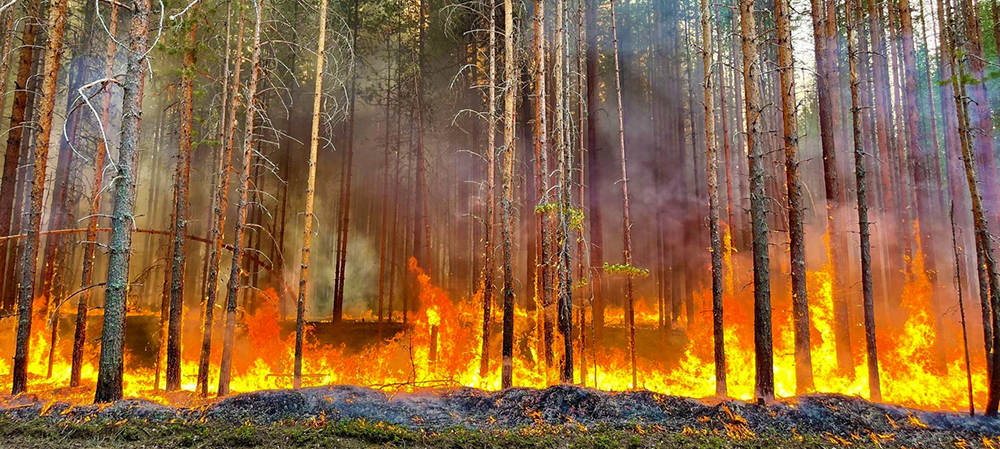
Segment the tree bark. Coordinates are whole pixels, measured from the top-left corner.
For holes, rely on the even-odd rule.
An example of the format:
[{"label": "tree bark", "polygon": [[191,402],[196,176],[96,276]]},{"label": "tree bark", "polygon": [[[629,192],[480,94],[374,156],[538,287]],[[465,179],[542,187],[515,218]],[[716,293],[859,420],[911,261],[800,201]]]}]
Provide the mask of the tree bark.
[{"label": "tree bark", "polygon": [[[720,217],[718,175],[718,164],[714,102],[714,94],[712,90],[713,64],[711,16],[709,0],[700,0],[702,65],[704,75],[703,82],[707,177],[709,206],[709,231],[711,263],[712,291],[713,339],[716,385],[716,397],[727,397],[726,368],[724,334],[722,248],[719,223]],[[782,0],[778,1],[780,11]]]},{"label": "tree bark", "polygon": [[[27,3],[27,16],[23,27],[19,54],[18,69],[14,83],[13,103],[8,131],[2,176],[0,183],[0,235],[10,235],[14,218],[14,208],[18,166],[24,131],[24,123],[28,101],[28,83],[33,69],[34,49],[38,26],[36,16],[40,8],[40,1],[32,0]],[[7,263],[8,242],[4,241],[0,243],[0,274],[4,274],[10,286],[16,285],[15,277],[6,275],[8,271]],[[2,302],[4,310],[13,310],[16,305],[16,295],[6,293],[14,289],[5,289]],[[12,253],[9,264],[14,267],[16,259]]]},{"label": "tree bark", "polygon": [[245,248],[243,238],[245,233],[248,204],[247,200],[253,145],[255,119],[258,114],[257,93],[261,48],[261,31],[263,16],[264,0],[254,1],[255,15],[254,36],[252,40],[249,82],[247,89],[246,112],[244,125],[243,154],[238,191],[237,214],[234,229],[233,254],[227,290],[226,322],[225,322],[218,394],[220,397],[228,395],[231,377],[232,359],[237,308],[237,297],[240,281],[244,275],[241,268]]},{"label": "tree bark", "polygon": [[768,245],[767,199],[764,190],[764,151],[761,139],[761,118],[762,110],[759,87],[760,70],[758,58],[757,33],[753,0],[740,0],[740,13],[745,99],[745,110],[747,125],[747,141],[750,175],[753,268],[754,274],[754,342],[756,371],[755,394],[760,400],[771,401],[774,397],[774,382],[771,319],[770,276]]},{"label": "tree bark", "polygon": [[[214,208],[211,226],[211,247],[206,292],[204,321],[197,384],[202,397],[208,397],[210,360],[214,322],[215,306],[218,296],[219,269],[224,240],[224,230],[230,183],[230,173],[232,166],[232,152],[234,145],[237,109],[240,103],[240,85],[244,30],[244,15],[242,6],[238,6],[239,14],[236,47],[236,56],[234,64],[228,108],[223,114],[225,114],[220,134],[221,152],[216,169],[219,180],[215,193]],[[228,72],[224,78],[223,90],[228,87],[229,79]],[[225,63],[228,71],[229,58],[228,50]],[[229,37],[227,22],[227,50]]]},{"label": "tree bark", "polygon": [[495,265],[493,257],[493,241],[495,217],[495,203],[496,185],[495,181],[496,163],[496,69],[496,9],[495,0],[490,0],[488,15],[488,76],[487,87],[488,91],[487,110],[487,146],[485,150],[487,165],[486,181],[485,220],[485,228],[483,240],[484,253],[483,284],[483,311],[482,340],[480,362],[480,378],[486,379],[489,373],[489,361],[490,337],[492,322],[492,309],[494,290],[494,279]]},{"label": "tree bark", "polygon": [[853,376],[853,367],[847,303],[843,293],[843,271],[847,269],[845,261],[845,239],[842,233],[840,218],[843,202],[836,160],[837,142],[836,136],[840,131],[840,106],[836,70],[835,33],[828,32],[831,25],[835,31],[836,24],[829,24],[829,17],[836,15],[829,9],[835,9],[835,3],[831,0],[811,0],[811,12],[814,36],[817,73],[817,86],[826,201],[827,229],[827,247],[829,262],[832,267],[834,322],[834,335],[836,346],[838,369],[843,373]]},{"label": "tree bark", "polygon": [[846,27],[847,33],[851,99],[851,108],[856,184],[856,190],[859,224],[864,320],[870,401],[881,402],[881,390],[879,376],[874,315],[874,295],[872,275],[870,234],[868,214],[864,139],[862,133],[860,90],[860,80],[858,72],[858,53],[855,38],[855,29],[854,0],[846,0],[847,18]]},{"label": "tree bark", "polygon": [[502,168],[501,207],[502,223],[501,228],[503,267],[503,313],[502,336],[502,362],[501,385],[504,389],[512,387],[513,378],[514,314],[514,282],[512,266],[512,218],[513,214],[512,195],[514,156],[514,132],[517,83],[515,72],[513,0],[504,0],[505,27],[504,32],[505,49],[504,72],[504,79],[507,84],[504,101],[504,145],[502,149]]},{"label": "tree bark", "polygon": [[48,32],[49,36],[44,59],[45,71],[42,82],[38,122],[38,134],[34,150],[34,170],[27,216],[28,225],[26,230],[20,263],[21,267],[19,287],[17,336],[12,377],[12,394],[18,394],[27,390],[28,354],[30,343],[34,296],[34,285],[41,219],[50,139],[57,87],[63,49],[63,35],[65,27],[68,4],[68,0],[54,0],[50,5],[48,15]]},{"label": "tree bark", "polygon": [[[170,275],[170,295],[166,373],[166,391],[174,391],[181,388],[181,337],[183,330],[184,277],[186,262],[185,252],[188,218],[192,136],[193,106],[193,84],[197,27],[197,20],[189,20],[183,59],[184,69],[181,78],[182,97],[178,159],[175,175],[175,186],[172,261]],[[185,14],[195,14],[197,10],[195,6]]]},{"label": "tree bark", "polygon": [[[87,232],[85,242],[82,272],[81,289],[85,289],[78,298],[71,367],[70,387],[80,386],[87,330],[87,316],[91,294],[91,285],[93,281],[94,262],[97,245],[97,231],[99,223],[100,205],[100,195],[102,191],[107,151],[106,142],[102,138],[95,149],[94,174],[91,195]],[[117,35],[119,4],[111,4],[111,13],[108,22],[109,35],[107,46],[104,76],[107,81],[113,76],[113,68],[117,46],[116,39],[110,38]],[[100,125],[107,130],[110,119],[112,93],[108,91],[103,94]],[[106,81],[101,88],[106,90],[110,89],[110,84]]]},{"label": "tree bark", "polygon": [[122,82],[123,94],[121,137],[114,187],[114,201],[110,241],[107,284],[105,290],[105,302],[99,370],[94,402],[105,403],[120,400],[122,396],[126,304],[129,282],[129,264],[133,226],[133,218],[138,164],[141,109],[143,96],[144,78],[147,69],[146,60],[150,5],[149,0],[132,0],[127,63],[125,75]]}]

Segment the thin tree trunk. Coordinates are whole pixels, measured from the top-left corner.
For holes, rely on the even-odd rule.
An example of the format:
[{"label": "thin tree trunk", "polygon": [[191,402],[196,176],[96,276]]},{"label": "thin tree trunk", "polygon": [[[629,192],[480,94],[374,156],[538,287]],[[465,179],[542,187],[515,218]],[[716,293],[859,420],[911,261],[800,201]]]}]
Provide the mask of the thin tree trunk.
[{"label": "thin tree trunk", "polygon": [[881,390],[879,376],[874,315],[874,295],[872,275],[870,232],[868,218],[868,214],[864,139],[862,135],[862,128],[860,90],[860,81],[858,71],[858,53],[855,38],[855,27],[854,0],[846,0],[845,5],[847,12],[846,28],[847,32],[850,81],[852,122],[856,183],[856,189],[859,225],[864,320],[870,401],[881,402]]},{"label": "thin tree trunk", "polygon": [[483,317],[480,368],[479,374],[481,379],[486,379],[489,373],[489,361],[490,337],[492,321],[492,309],[494,290],[494,282],[495,264],[493,256],[493,241],[495,217],[496,185],[495,179],[496,167],[496,48],[496,7],[495,0],[490,0],[488,15],[488,76],[487,87],[488,91],[487,112],[487,144],[486,151],[487,171],[486,175],[485,228],[483,241],[484,251],[483,286]]},{"label": "thin tree trunk", "polygon": [[116,174],[113,183],[115,188],[109,251],[108,276],[105,291],[104,322],[103,326],[99,368],[95,397],[95,403],[113,402],[122,398],[126,302],[129,284],[129,264],[133,226],[133,218],[138,164],[141,108],[143,96],[144,78],[147,69],[146,60],[150,5],[149,0],[132,0],[129,39],[129,49],[125,76],[122,80],[123,98],[121,135]]},{"label": "thin tree trunk", "polygon": [[555,51],[553,68],[555,109],[554,114],[555,123],[554,127],[556,152],[558,156],[559,188],[558,208],[559,218],[557,238],[559,259],[558,298],[557,302],[559,331],[563,336],[564,350],[561,377],[563,383],[570,384],[574,381],[573,308],[572,277],[570,258],[570,249],[571,193],[570,189],[572,158],[572,152],[567,137],[568,126],[566,119],[568,113],[566,104],[565,79],[567,75],[564,69],[566,51],[565,12],[565,0],[556,0],[556,10]]},{"label": "thin tree trunk", "polygon": [[[716,383],[716,397],[727,397],[726,368],[724,334],[722,248],[719,225],[720,216],[718,184],[718,164],[714,102],[714,93],[712,89],[713,66],[711,17],[709,0],[700,0],[702,64],[704,76],[703,80],[706,156],[709,208],[710,252],[711,257],[713,334],[714,359]],[[780,10],[782,1],[778,0]]]},{"label": "thin tree trunk", "polygon": [[626,283],[625,294],[628,347],[633,389],[638,389],[637,364],[636,358],[633,283],[631,221],[629,213],[628,185],[624,122],[624,114],[622,102],[621,71],[620,67],[616,17],[614,0],[610,4],[616,96],[618,127],[618,143],[620,155],[621,172],[623,223],[623,259],[624,257]]},{"label": "thin tree trunk", "polygon": [[792,307],[795,347],[795,374],[797,394],[804,394],[814,389],[813,380],[810,339],[809,311],[808,306],[802,184],[799,178],[799,141],[796,91],[793,52],[791,38],[791,9],[788,0],[777,0],[775,10],[778,39],[778,62],[780,73],[780,94],[784,136],[786,181],[787,185],[788,216],[792,294]]},{"label": "thin tree trunk", "polygon": [[[95,151],[94,176],[91,193],[87,232],[85,242],[82,272],[81,289],[85,289],[78,299],[71,368],[70,387],[80,386],[87,330],[87,316],[91,294],[91,285],[93,281],[94,262],[97,246],[97,231],[99,223],[100,205],[100,195],[102,191],[107,149],[105,140],[100,139]],[[119,4],[112,4],[108,27],[109,36],[107,46],[104,76],[106,80],[113,76],[113,69],[117,45],[115,37],[117,32]],[[100,124],[106,131],[109,125],[112,94],[109,90],[103,94]],[[110,84],[104,84],[102,89],[110,89]]]},{"label": "thin tree trunk", "polygon": [[312,117],[307,185],[305,203],[305,222],[303,234],[303,246],[301,251],[299,289],[297,297],[294,366],[294,377],[293,384],[296,389],[301,387],[305,309],[305,298],[307,290],[313,224],[316,177],[316,166],[318,155],[322,100],[323,75],[324,71],[326,28],[328,0],[321,0],[319,10],[319,24]]},{"label": "thin tree trunk", "polygon": [[[40,0],[31,0],[27,5],[27,16],[24,21],[19,54],[18,69],[14,86],[12,110],[7,135],[7,140],[2,177],[0,181],[0,235],[10,235],[14,218],[14,208],[18,166],[24,131],[24,123],[28,101],[28,82],[32,72],[36,37],[38,26],[36,16],[40,8]],[[17,284],[14,276],[8,276],[8,242],[3,240],[0,244],[0,274],[4,274],[9,287]],[[7,292],[13,292],[13,288],[5,288],[2,302],[4,310],[13,310],[16,305],[16,295]],[[17,260],[11,255],[9,264],[12,268]]]},{"label": "thin tree trunk", "polygon": [[838,368],[841,372],[852,376],[854,366],[851,354],[847,303],[843,293],[843,273],[848,267],[844,261],[845,241],[839,220],[843,202],[836,160],[839,126],[840,106],[836,70],[835,35],[828,31],[829,9],[836,8],[831,0],[811,0],[812,14],[817,72],[817,86],[826,201],[828,252],[829,262],[832,266],[834,321],[834,337],[836,344]]},{"label": "thin tree trunk", "polygon": [[[175,175],[175,185],[172,261],[170,275],[170,295],[166,373],[166,391],[174,391],[181,388],[181,337],[183,330],[184,275],[186,263],[185,250],[188,218],[192,136],[194,75],[197,21],[191,19],[186,38],[186,46],[183,57],[184,71],[181,77],[182,98],[178,160]],[[196,14],[196,6],[185,14]]]},{"label": "thin tree trunk", "polygon": [[962,328],[962,333],[964,354],[964,358],[966,373],[970,416],[975,416],[975,408],[973,390],[973,386],[967,329],[962,284],[962,276],[959,249],[957,237],[955,218],[955,208],[954,201],[951,201],[950,216],[952,243],[952,250],[954,257],[954,286],[957,292],[960,315],[960,321]]},{"label": "thin tree trunk", "polygon": [[598,131],[598,85],[597,4],[597,0],[587,0],[586,17],[587,38],[586,61],[587,139],[587,157],[586,166],[590,189],[587,203],[590,217],[590,270],[593,275],[592,287],[594,296],[592,318],[595,336],[593,344],[595,348],[604,336],[604,317],[605,301],[603,289],[603,229],[601,201],[599,192],[602,181],[598,159],[597,137]]},{"label": "thin tree trunk", "polygon": [[514,132],[517,83],[515,71],[513,0],[504,0],[505,27],[504,32],[505,47],[504,76],[506,87],[504,102],[504,145],[502,149],[502,173],[501,204],[502,222],[501,229],[504,285],[503,292],[502,359],[501,387],[505,389],[512,387],[513,378],[514,314],[514,282],[512,264],[512,217],[513,213],[512,194],[514,158]]},{"label": "thin tree trunk", "polygon": [[50,5],[48,14],[48,40],[44,62],[45,70],[42,82],[41,101],[38,119],[38,134],[34,150],[34,172],[27,215],[28,225],[24,238],[19,288],[17,336],[12,377],[12,394],[18,394],[27,390],[28,354],[30,343],[34,296],[34,285],[45,182],[45,178],[56,93],[63,48],[63,36],[68,6],[68,0],[54,0]]},{"label": "thin tree trunk", "polygon": [[[220,136],[221,152],[216,170],[219,180],[215,195],[211,234],[211,244],[204,318],[197,384],[202,397],[208,397],[210,360],[214,322],[215,305],[218,295],[219,269],[224,240],[224,230],[229,190],[237,111],[240,102],[239,98],[244,27],[244,15],[242,6],[237,6],[240,10],[237,30],[236,52],[228,109],[222,113],[226,115],[223,119]],[[228,72],[229,62],[229,23],[227,19],[227,54],[225,62]],[[225,90],[229,81],[228,73],[225,73],[223,88]]]},{"label": "thin tree trunk", "polygon": [[[972,149],[972,140],[965,85],[965,56],[961,62],[956,54],[959,48],[965,48],[958,43],[965,38],[960,34],[962,26],[955,26],[956,33],[953,37],[952,66],[955,71],[952,81],[959,125],[959,133],[966,177],[972,203],[973,221],[977,242],[977,262],[985,267],[990,293],[989,299],[992,307],[991,323],[994,330],[1000,327],[1000,317],[997,312],[1000,307],[1000,281],[997,274],[997,265],[995,260],[987,216],[980,191],[975,156]],[[1000,366],[1000,352],[994,351],[992,355],[992,366],[989,374],[988,399],[985,411],[986,416],[996,416],[1000,398],[1000,375],[997,371]],[[993,348],[998,347],[998,332],[993,332]],[[964,50],[961,55],[967,55]]]},{"label": "thin tree trunk", "polygon": [[264,0],[256,0],[254,6],[256,15],[251,53],[249,83],[247,89],[246,110],[242,165],[238,190],[237,214],[234,229],[233,253],[227,292],[226,322],[225,322],[218,394],[221,397],[229,394],[237,307],[237,297],[240,281],[244,275],[241,268],[245,248],[243,238],[245,233],[248,203],[247,202],[251,162],[253,150],[254,122],[257,116],[257,93],[260,58],[261,31],[263,16]]},{"label": "thin tree trunk", "polygon": [[764,189],[764,151],[761,139],[761,116],[762,110],[759,87],[760,70],[758,58],[757,33],[753,0],[740,0],[740,14],[743,62],[748,155],[749,159],[754,281],[754,342],[756,371],[755,394],[760,400],[771,401],[774,397],[774,385],[770,293],[770,274],[768,244],[767,200]]}]

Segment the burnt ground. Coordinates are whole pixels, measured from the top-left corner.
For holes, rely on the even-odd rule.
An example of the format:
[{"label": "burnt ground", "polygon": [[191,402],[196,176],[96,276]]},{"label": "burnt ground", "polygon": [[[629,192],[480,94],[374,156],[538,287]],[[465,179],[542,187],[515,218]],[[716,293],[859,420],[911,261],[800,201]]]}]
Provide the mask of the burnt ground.
[{"label": "burnt ground", "polygon": [[146,447],[544,447],[845,447],[976,447],[1000,445],[1000,420],[953,413],[918,411],[837,395],[809,395],[764,406],[740,401],[707,402],[646,392],[610,393],[572,386],[556,386],[541,390],[517,388],[495,393],[466,388],[394,394],[353,386],[332,386],[289,390],[264,391],[237,395],[200,407],[172,407],[135,399],[104,406],[44,402],[28,394],[0,401],[0,447],[68,447],[93,448]]}]

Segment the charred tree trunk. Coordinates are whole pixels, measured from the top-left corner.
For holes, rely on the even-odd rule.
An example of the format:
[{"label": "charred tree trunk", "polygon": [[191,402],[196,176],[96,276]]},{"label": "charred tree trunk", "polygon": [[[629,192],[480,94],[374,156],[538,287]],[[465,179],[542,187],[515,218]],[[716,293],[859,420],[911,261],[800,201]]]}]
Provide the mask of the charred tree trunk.
[{"label": "charred tree trunk", "polygon": [[121,399],[124,362],[124,348],[126,305],[129,282],[129,264],[133,226],[133,215],[138,164],[141,108],[143,96],[144,78],[147,69],[146,60],[150,5],[149,0],[131,0],[131,14],[126,72],[122,81],[123,95],[121,140],[113,184],[114,188],[114,202],[110,240],[108,268],[99,370],[94,402],[101,403],[111,402]]},{"label": "charred tree trunk", "polygon": [[561,373],[561,382],[568,384],[574,383],[573,309],[572,274],[570,260],[570,248],[571,194],[570,187],[572,158],[567,136],[568,127],[566,121],[567,113],[565,85],[566,74],[564,69],[566,49],[565,14],[565,0],[556,0],[556,11],[555,50],[553,67],[554,87],[554,102],[555,106],[554,117],[555,148],[558,159],[559,184],[558,188],[557,209],[559,216],[557,238],[558,265],[558,283],[557,320],[559,330],[563,337],[564,349]]}]

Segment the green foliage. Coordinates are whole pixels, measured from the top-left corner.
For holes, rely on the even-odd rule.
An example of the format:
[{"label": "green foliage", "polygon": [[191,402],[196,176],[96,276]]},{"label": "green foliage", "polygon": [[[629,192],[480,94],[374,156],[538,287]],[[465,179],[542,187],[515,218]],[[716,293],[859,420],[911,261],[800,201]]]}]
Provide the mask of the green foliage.
[{"label": "green foliage", "polygon": [[640,268],[627,264],[610,264],[606,261],[603,266],[604,271],[609,274],[615,275],[619,274],[630,275],[634,277],[648,277],[650,274],[650,270],[644,268]]}]

